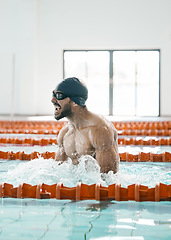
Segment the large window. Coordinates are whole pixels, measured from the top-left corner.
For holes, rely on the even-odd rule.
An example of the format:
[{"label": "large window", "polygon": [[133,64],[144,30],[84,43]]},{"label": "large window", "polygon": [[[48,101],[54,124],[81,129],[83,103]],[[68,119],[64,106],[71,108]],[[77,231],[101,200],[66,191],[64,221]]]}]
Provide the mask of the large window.
[{"label": "large window", "polygon": [[64,50],[64,78],[74,76],[82,79],[86,84],[89,91],[89,95],[87,103],[88,108],[92,111],[103,115],[132,116],[159,116],[159,68],[160,50],[142,50],[116,51],[112,50],[96,51],[76,51]]}]

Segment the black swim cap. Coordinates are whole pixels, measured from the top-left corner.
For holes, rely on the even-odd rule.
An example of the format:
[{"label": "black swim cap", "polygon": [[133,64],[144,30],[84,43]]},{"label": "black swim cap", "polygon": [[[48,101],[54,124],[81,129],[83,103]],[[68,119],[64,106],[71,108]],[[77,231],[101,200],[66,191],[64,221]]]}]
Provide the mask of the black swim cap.
[{"label": "black swim cap", "polygon": [[88,96],[88,90],[86,86],[77,78],[75,77],[70,77],[72,78],[68,78],[64,79],[61,83],[59,83],[55,89],[57,91],[63,92],[65,94],[69,97],[72,101],[81,106],[85,106],[85,101],[87,100]]}]

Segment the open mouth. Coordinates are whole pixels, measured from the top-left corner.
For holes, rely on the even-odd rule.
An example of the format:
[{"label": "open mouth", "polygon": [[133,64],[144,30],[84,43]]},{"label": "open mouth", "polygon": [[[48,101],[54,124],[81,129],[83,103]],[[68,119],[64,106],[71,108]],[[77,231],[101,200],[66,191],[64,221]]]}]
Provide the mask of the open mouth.
[{"label": "open mouth", "polygon": [[58,114],[61,108],[62,107],[58,104],[56,104],[54,105],[55,109],[55,114]]}]

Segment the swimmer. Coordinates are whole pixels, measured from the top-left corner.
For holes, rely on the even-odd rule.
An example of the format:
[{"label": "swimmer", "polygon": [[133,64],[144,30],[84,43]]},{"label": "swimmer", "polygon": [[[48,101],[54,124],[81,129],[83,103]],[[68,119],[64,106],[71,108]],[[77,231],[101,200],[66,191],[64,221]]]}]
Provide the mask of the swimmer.
[{"label": "swimmer", "polygon": [[73,77],[71,78],[67,78],[58,84],[53,93],[51,102],[53,103],[55,109],[54,113],[54,117],[57,121],[65,117],[68,119],[68,123],[63,127],[59,133],[58,138],[58,148],[55,159],[58,161],[65,162],[69,157],[74,165],[78,163],[79,158],[84,155],[90,155],[96,159],[100,167],[102,173],[107,173],[112,170],[115,174],[119,169],[119,163],[120,161],[118,151],[117,132],[113,124],[109,121],[100,116],[89,111],[86,106],[85,103],[88,97],[88,92],[87,88],[84,83],[77,78]]}]

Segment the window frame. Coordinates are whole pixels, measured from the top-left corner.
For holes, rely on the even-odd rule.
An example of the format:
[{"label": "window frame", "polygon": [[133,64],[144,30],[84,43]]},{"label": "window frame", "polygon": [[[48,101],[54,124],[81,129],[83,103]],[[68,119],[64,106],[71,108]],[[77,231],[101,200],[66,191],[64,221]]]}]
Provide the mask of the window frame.
[{"label": "window frame", "polygon": [[[155,117],[159,117],[161,112],[160,110],[161,106],[161,86],[160,82],[161,68],[160,70],[161,62],[161,50],[159,49],[78,49],[64,49],[63,52],[63,78],[65,78],[65,62],[64,58],[65,52],[87,52],[92,51],[96,52],[103,51],[108,51],[109,53],[109,90],[108,88],[109,94],[109,112],[109,116],[116,116],[114,115],[113,114],[113,94],[114,80],[113,63],[113,53],[117,51],[132,51],[136,52],[141,51],[158,51],[159,55],[159,90],[158,94],[159,98],[158,107],[158,115]],[[136,117],[139,115],[132,115]],[[151,117],[149,116],[142,116],[145,117]]]}]

